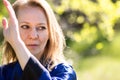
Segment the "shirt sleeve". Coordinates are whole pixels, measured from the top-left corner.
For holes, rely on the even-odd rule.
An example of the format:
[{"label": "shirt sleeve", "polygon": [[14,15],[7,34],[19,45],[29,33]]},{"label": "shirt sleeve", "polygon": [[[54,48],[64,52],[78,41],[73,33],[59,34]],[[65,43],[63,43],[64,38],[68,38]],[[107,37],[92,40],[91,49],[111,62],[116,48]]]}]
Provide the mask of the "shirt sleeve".
[{"label": "shirt sleeve", "polygon": [[0,65],[0,80],[5,80],[3,78],[2,71],[2,67]]},{"label": "shirt sleeve", "polygon": [[54,68],[50,73],[43,65],[42,65],[37,61],[33,59],[35,58],[30,58],[28,62],[25,67],[24,71],[23,72],[23,76],[22,80],[76,80],[76,74],[74,70],[73,70],[71,66],[64,64],[60,64],[55,67]]}]

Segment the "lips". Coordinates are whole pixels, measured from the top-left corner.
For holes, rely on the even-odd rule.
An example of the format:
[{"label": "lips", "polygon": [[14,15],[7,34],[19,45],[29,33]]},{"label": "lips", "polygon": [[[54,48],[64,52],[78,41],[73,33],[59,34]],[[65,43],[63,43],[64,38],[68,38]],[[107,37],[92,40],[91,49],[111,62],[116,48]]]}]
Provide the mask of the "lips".
[{"label": "lips", "polygon": [[27,46],[38,46],[38,44],[27,44]]},{"label": "lips", "polygon": [[27,44],[28,49],[29,48],[32,48],[33,49],[38,47],[40,45],[36,44]]}]

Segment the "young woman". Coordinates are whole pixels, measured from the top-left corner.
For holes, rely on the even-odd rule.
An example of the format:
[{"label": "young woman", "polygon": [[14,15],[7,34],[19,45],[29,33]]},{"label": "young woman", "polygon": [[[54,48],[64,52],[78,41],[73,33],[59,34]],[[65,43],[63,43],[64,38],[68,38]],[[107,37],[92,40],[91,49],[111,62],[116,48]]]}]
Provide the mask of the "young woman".
[{"label": "young woman", "polygon": [[16,0],[12,7],[8,0],[3,0],[4,5],[6,8],[8,12],[9,16],[9,22],[5,17],[2,21],[3,27],[4,27],[3,32],[5,40],[4,47],[4,53],[3,62],[6,62],[6,64],[1,66],[0,69],[0,80],[76,80],[76,74],[72,67],[65,62],[63,55],[63,50],[65,46],[65,40],[61,29],[58,23],[52,10],[48,4],[45,0]]}]

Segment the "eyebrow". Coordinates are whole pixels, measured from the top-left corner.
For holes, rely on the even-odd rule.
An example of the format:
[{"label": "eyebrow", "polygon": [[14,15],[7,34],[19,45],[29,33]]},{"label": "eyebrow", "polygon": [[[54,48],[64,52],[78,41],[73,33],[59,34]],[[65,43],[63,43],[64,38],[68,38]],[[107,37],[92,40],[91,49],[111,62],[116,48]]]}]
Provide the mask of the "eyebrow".
[{"label": "eyebrow", "polygon": [[[46,25],[48,23],[39,23],[36,25]],[[21,22],[19,23],[26,24],[31,24],[28,22],[23,21],[25,22]]]}]

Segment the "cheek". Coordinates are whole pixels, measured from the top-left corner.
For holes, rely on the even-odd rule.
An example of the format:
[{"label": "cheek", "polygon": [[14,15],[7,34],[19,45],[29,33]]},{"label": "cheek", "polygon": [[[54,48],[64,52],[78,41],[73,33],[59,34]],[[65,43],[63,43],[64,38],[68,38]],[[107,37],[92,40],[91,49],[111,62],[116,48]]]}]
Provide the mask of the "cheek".
[{"label": "cheek", "polygon": [[20,30],[20,36],[24,43],[25,41],[25,40],[27,36],[28,33],[24,32],[25,31]]},{"label": "cheek", "polygon": [[39,40],[44,41],[42,42],[47,42],[49,38],[49,36],[48,32],[44,32],[40,34],[39,35]]}]

